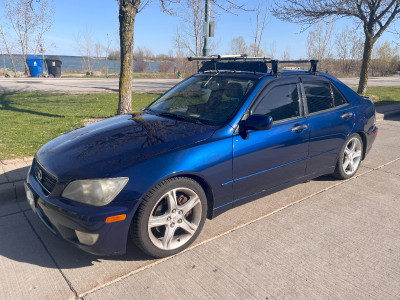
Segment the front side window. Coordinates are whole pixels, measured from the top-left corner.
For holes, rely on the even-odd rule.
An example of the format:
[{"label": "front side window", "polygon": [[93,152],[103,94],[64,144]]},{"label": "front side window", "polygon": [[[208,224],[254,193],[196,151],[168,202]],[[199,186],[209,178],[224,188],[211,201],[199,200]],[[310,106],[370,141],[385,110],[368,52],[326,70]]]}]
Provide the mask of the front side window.
[{"label": "front side window", "polygon": [[272,117],[275,122],[280,120],[292,118],[300,116],[299,101],[299,96],[297,86],[294,82],[293,84],[289,84],[277,86],[272,88],[263,96],[261,101],[255,109],[254,108],[253,114],[257,114],[268,115]]},{"label": "front side window", "polygon": [[307,82],[302,84],[303,85],[307,101],[308,113],[313,113],[333,108],[334,106],[333,100],[330,88],[330,84],[325,82]]},{"label": "front side window", "polygon": [[226,123],[240,105],[249,92],[259,79],[248,77],[242,77],[211,75],[206,76],[194,76],[183,82],[162,96],[146,108],[149,111],[159,115],[174,118],[183,119],[196,122],[197,121],[213,125],[218,125]]}]

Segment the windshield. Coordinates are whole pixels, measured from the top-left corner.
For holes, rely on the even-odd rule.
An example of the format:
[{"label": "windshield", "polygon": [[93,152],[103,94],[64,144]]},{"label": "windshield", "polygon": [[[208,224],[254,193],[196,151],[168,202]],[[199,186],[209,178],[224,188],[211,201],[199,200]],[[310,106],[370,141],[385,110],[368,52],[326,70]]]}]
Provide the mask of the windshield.
[{"label": "windshield", "polygon": [[229,76],[215,75],[202,75],[194,76],[186,80],[162,96],[145,109],[156,114],[174,118],[179,118],[194,122],[200,122],[213,125],[221,125],[228,121],[233,114],[254,85],[258,79],[249,77]]}]

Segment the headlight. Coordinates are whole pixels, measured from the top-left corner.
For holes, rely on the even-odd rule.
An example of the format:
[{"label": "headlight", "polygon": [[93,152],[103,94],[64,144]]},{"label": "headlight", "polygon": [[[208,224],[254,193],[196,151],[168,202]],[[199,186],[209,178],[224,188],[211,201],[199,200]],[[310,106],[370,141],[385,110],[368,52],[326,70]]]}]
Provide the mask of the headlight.
[{"label": "headlight", "polygon": [[62,194],[63,197],[68,199],[87,204],[97,206],[102,206],[106,205],[112,201],[120,192],[125,186],[130,179],[126,177],[121,177],[119,178],[100,179],[80,180],[72,181],[64,190]]}]

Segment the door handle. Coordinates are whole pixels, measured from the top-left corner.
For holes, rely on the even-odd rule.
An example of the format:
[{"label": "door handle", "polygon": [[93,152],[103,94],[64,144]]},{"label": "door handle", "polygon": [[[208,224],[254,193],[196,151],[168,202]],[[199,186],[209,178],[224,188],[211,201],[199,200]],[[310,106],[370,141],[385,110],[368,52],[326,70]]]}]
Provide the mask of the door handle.
[{"label": "door handle", "polygon": [[352,114],[354,113],[348,112],[341,115],[342,120],[343,119],[348,119],[352,117],[354,115]]},{"label": "door handle", "polygon": [[307,129],[309,127],[306,125],[295,125],[295,127],[291,128],[291,132],[295,132],[298,133],[303,131]]}]

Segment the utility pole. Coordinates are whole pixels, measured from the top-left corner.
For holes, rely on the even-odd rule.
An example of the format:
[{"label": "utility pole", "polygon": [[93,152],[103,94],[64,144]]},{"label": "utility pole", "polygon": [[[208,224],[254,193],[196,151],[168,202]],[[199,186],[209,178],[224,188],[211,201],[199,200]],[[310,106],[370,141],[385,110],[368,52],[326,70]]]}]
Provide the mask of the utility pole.
[{"label": "utility pole", "polygon": [[205,14],[204,33],[204,41],[203,52],[203,56],[209,56],[209,45],[210,27],[210,0],[205,0]]},{"label": "utility pole", "polygon": [[39,46],[38,50],[42,55],[42,68],[44,72],[45,67],[45,63],[44,54],[46,51],[46,49],[43,42],[39,44]]}]

